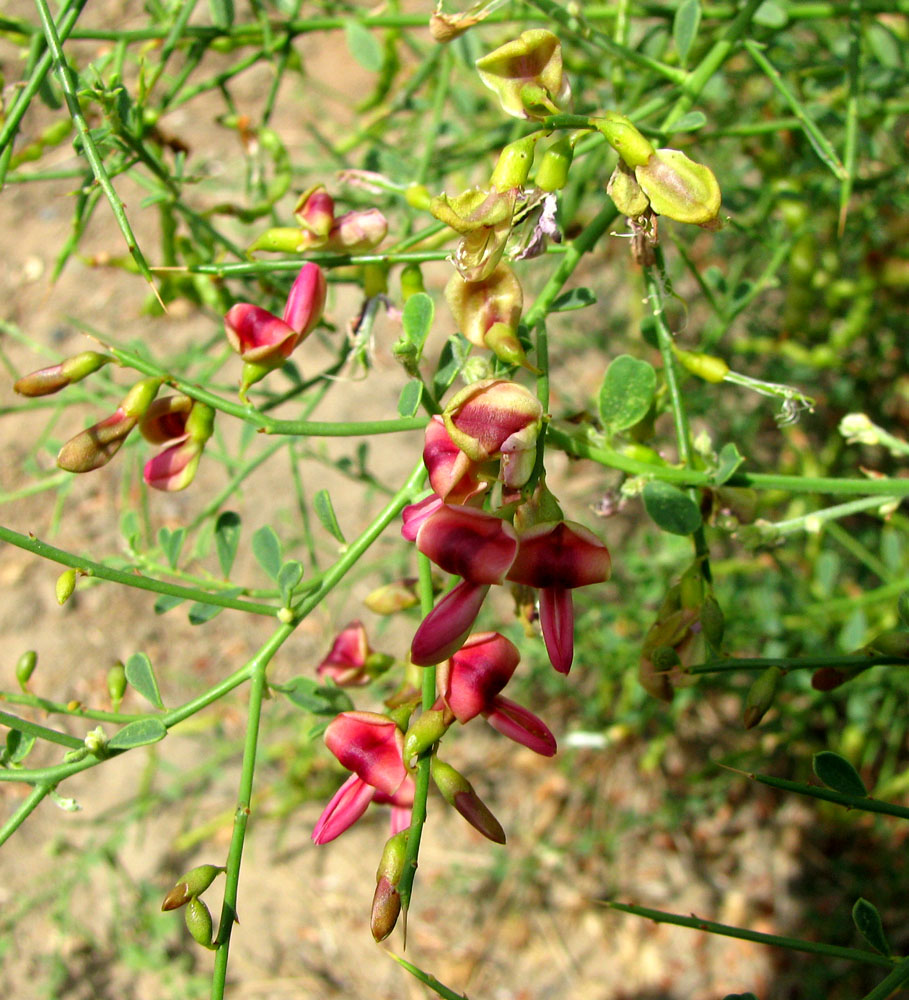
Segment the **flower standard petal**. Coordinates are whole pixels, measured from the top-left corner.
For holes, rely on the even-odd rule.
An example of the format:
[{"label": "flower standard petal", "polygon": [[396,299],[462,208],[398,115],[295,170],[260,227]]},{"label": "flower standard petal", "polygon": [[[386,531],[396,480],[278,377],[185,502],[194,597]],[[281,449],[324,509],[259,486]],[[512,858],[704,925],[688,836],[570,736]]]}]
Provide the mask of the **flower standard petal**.
[{"label": "flower standard petal", "polygon": [[327,727],[324,738],[326,745],[344,767],[352,771],[374,788],[388,795],[393,795],[401,786],[407,776],[402,757],[403,734],[393,720],[376,713],[352,711],[339,714]]},{"label": "flower standard petal", "polygon": [[457,720],[463,724],[479,714],[491,709],[494,699],[510,680],[520,660],[520,655],[516,646],[500,633],[488,632],[471,635],[460,649],[438,671],[439,690]]},{"label": "flower standard petal", "polygon": [[266,310],[249,303],[238,303],[229,310],[225,317],[225,330],[230,345],[245,361],[276,368],[282,365],[301,339],[301,335],[284,321]]},{"label": "flower standard petal", "polygon": [[495,516],[469,507],[444,505],[421,525],[416,538],[417,548],[443,570],[460,576],[472,583],[485,584],[497,584],[502,582],[518,551],[517,535],[510,524]]},{"label": "flower standard petal", "polygon": [[282,319],[298,336],[297,345],[316,326],[322,316],[327,292],[326,279],[320,267],[312,262],[308,262],[303,265],[292,286],[287,299]]}]

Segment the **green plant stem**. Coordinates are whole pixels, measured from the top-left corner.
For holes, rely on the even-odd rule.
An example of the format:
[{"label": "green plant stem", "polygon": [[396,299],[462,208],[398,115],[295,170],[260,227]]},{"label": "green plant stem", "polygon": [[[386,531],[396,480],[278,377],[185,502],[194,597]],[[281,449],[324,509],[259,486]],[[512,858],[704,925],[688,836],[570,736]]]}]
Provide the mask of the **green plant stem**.
[{"label": "green plant stem", "polygon": [[232,401],[202,388],[194,382],[174,376],[153,362],[131,351],[105,344],[106,348],[124,365],[144,374],[164,378],[168,384],[186,395],[205,403],[215,409],[245,421],[260,429],[264,434],[278,434],[309,437],[340,437],[363,436],[418,430],[423,429],[428,421],[427,417],[415,417],[368,421],[341,421],[335,422],[300,420],[281,420],[273,418],[253,406]]},{"label": "green plant stem", "polygon": [[838,236],[842,239],[844,234],[848,209],[857,170],[857,157],[859,114],[859,106],[862,94],[862,41],[861,4],[860,0],[853,0],[850,4],[849,19],[851,33],[847,69],[848,67],[849,91],[846,107],[845,131],[843,153],[843,162],[845,177],[841,180],[839,202]]},{"label": "green plant stem", "polygon": [[[665,271],[661,248],[655,247],[657,273],[654,267],[645,265],[641,268],[655,326],[659,348],[663,363],[663,373],[668,392],[680,461],[683,466],[691,467],[693,455],[690,427],[678,379],[677,363],[673,351],[673,336],[666,321],[663,298],[662,275]],[[701,523],[692,535],[696,556],[700,563],[703,579],[709,583],[711,579],[709,555],[704,529]],[[698,505],[699,498],[695,489],[691,486],[689,493],[693,502]]]},{"label": "green plant stem", "polygon": [[465,994],[459,994],[443,984],[435,977],[392,952],[388,952],[391,958],[444,1000],[465,1000]]},{"label": "green plant stem", "polygon": [[51,545],[30,535],[24,535],[0,525],[0,539],[41,557],[75,569],[91,577],[110,581],[134,588],[206,604],[248,612],[273,618],[277,611],[275,606],[237,599],[197,588],[183,586],[139,575],[134,572],[118,570]]},{"label": "green plant stem", "polygon": [[[212,1000],[222,1000],[225,986],[232,928],[237,919],[237,902],[240,870],[245,839],[250,815],[262,702],[267,690],[266,671],[271,659],[271,655],[257,657],[253,663],[250,678],[247,726],[232,837],[226,865],[226,881],[217,938],[211,994]],[[294,628],[285,625],[283,630],[289,636]]]},{"label": "green plant stem", "polygon": [[858,608],[865,607],[881,607],[900,596],[905,590],[909,589],[909,576],[856,595],[824,601],[801,608],[798,614],[784,616],[783,621],[784,626],[791,629],[797,629],[804,626],[806,618],[822,617],[833,618],[848,614]]},{"label": "green plant stem", "polygon": [[15,833],[34,810],[54,788],[53,783],[38,783],[32,789],[28,795],[3,825],[0,829],[0,847]]},{"label": "green plant stem", "polygon": [[605,905],[614,910],[646,918],[659,923],[666,923],[768,945],[786,948],[791,950],[860,962],[892,969],[893,960],[871,952],[790,937],[757,932],[696,917],[679,915],[636,905],[607,901]]},{"label": "green plant stem", "polygon": [[831,802],[851,809],[887,815],[903,819],[909,819],[909,808],[867,797],[853,796],[817,786],[809,785],[757,773],[748,773],[747,776],[763,784],[782,790]]},{"label": "green plant stem", "polygon": [[164,306],[159,296],[153,277],[130,226],[121,200],[114,189],[80,106],[72,73],[64,57],[59,36],[46,0],[35,0],[47,42],[70,115],[79,134],[84,155],[90,166],[97,182],[108,199],[111,209],[127,245],[129,251],[140,273],[149,284],[163,310]]},{"label": "green plant stem", "polygon": [[[128,723],[147,717],[147,713],[125,713],[86,708],[80,702],[77,708],[70,708],[68,703],[55,701],[30,693],[8,692],[0,691],[0,702],[22,705],[40,709],[49,714],[58,714],[110,723]],[[80,740],[79,746],[83,746]]]},{"label": "green plant stem", "polygon": [[72,749],[80,749],[84,747],[83,741],[77,738],[29,721],[8,713],[0,711],[0,724],[17,731]]},{"label": "green plant stem", "polygon": [[[767,473],[737,473],[723,484],[728,487],[752,487],[760,489],[777,489],[795,493],[812,493],[836,495],[867,495],[893,498],[909,496],[909,479],[902,478],[862,479],[799,476]],[[709,473],[692,469],[682,469],[667,465],[656,465],[628,457],[602,444],[594,444],[586,437],[574,430],[568,430],[551,423],[547,433],[547,440],[568,453],[627,473],[674,483],[681,486],[712,486],[712,479]]]},{"label": "green plant stem", "polygon": [[862,998],[862,1000],[887,1000],[895,995],[899,987],[909,982],[909,958],[904,958],[892,972],[873,989]]},{"label": "green plant stem", "polygon": [[[427,806],[432,756],[436,749],[431,748],[420,756],[416,768],[414,800],[402,874],[398,885],[398,889],[405,918],[412,899],[413,885],[417,869],[423,827],[427,816]],[[432,610],[434,597],[432,579],[432,567],[430,559],[418,552],[418,584],[423,617]],[[421,706],[424,712],[431,708],[436,698],[436,666],[423,667],[421,698]]]},{"label": "green plant stem", "polygon": [[849,180],[849,174],[843,165],[832,145],[813,120],[797,96],[785,82],[779,72],[763,53],[759,44],[750,39],[745,39],[743,43],[744,47],[767,77],[798,119],[808,140],[821,160],[842,183]]},{"label": "green plant stem", "polygon": [[909,666],[909,657],[878,654],[849,654],[847,655],[823,655],[803,657],[747,657],[718,659],[686,668],[685,672],[691,674],[709,674],[743,670],[762,670],[775,665],[786,671],[827,667],[862,668],[883,665]]},{"label": "green plant stem", "polygon": [[[767,524],[766,531],[772,539],[801,531],[814,532],[827,522],[834,522],[841,518],[887,505],[899,499],[895,497],[873,496],[850,501],[807,513],[797,517]],[[832,528],[834,524],[828,524],[827,531]]]}]

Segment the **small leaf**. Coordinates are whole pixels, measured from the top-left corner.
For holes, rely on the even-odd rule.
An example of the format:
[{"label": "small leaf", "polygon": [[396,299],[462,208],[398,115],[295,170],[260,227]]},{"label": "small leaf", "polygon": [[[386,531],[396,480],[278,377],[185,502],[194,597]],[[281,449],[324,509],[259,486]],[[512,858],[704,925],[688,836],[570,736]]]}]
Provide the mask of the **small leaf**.
[{"label": "small leaf", "polygon": [[282,565],[278,578],[278,583],[282,597],[282,604],[285,608],[290,605],[293,595],[293,590],[303,577],[303,567],[299,561],[295,560],[289,560]]},{"label": "small leaf", "polygon": [[550,313],[572,311],[587,307],[596,303],[597,299],[593,291],[585,287],[580,287],[569,290],[557,297],[550,309]]},{"label": "small leaf", "polygon": [[234,562],[238,548],[241,529],[241,520],[240,515],[232,511],[224,511],[219,515],[215,524],[215,542],[219,563],[224,577],[228,578]]},{"label": "small leaf", "polygon": [[872,20],[866,25],[865,34],[870,49],[880,64],[886,68],[898,70],[902,68],[904,60],[904,45],[899,39],[888,27],[876,20]]},{"label": "small leaf", "polygon": [[662,530],[679,535],[689,535],[699,528],[702,522],[700,511],[693,499],[685,492],[672,484],[659,481],[651,481],[646,484],[643,491],[643,499],[645,508],[652,519]]},{"label": "small leaf", "polygon": [[5,755],[8,762],[13,764],[22,762],[29,754],[36,742],[36,738],[33,734],[27,733],[17,730],[10,730],[7,735]]},{"label": "small leaf", "polygon": [[609,434],[632,427],[645,417],[653,401],[656,387],[656,373],[651,364],[628,355],[621,355],[610,362],[599,391],[599,412],[603,424]]},{"label": "small leaf", "polygon": [[155,614],[160,615],[178,606],[184,602],[185,598],[166,594],[158,597],[154,605],[154,610]]},{"label": "small leaf", "polygon": [[114,734],[107,744],[108,748],[114,750],[123,750],[150,744],[160,741],[167,735],[167,730],[162,721],[154,716],[137,720],[128,724]]},{"label": "small leaf", "polygon": [[673,132],[691,132],[696,131],[703,127],[707,122],[706,116],[703,112],[694,110],[689,112],[672,124],[671,128]]},{"label": "small leaf", "polygon": [[164,707],[149,657],[144,653],[134,653],[126,662],[125,669],[127,681],[136,691],[157,708],[163,709]]},{"label": "small leaf", "polygon": [[417,351],[417,357],[421,351],[432,326],[434,316],[434,303],[431,297],[425,293],[419,292],[412,295],[405,304],[402,315],[402,322],[404,334]]},{"label": "small leaf", "polygon": [[130,509],[123,514],[120,521],[120,532],[130,550],[134,552],[141,540],[141,528],[138,514],[136,510]]},{"label": "small leaf", "polygon": [[869,795],[862,779],[852,764],[842,756],[830,751],[821,751],[813,756],[813,770],[818,779],[829,788],[841,794],[863,798]]},{"label": "small leaf", "polygon": [[381,69],[383,62],[382,46],[372,33],[359,22],[351,20],[345,23],[345,32],[348,49],[355,60],[365,69],[372,72],[377,72]]},{"label": "small leaf", "polygon": [[437,370],[433,377],[432,388],[437,397],[441,396],[454,381],[463,366],[466,356],[465,346],[470,344],[459,333],[448,339],[442,349]]},{"label": "small leaf", "polygon": [[722,447],[719,453],[717,467],[713,476],[714,485],[720,486],[729,480],[745,460],[734,443],[730,442]]},{"label": "small leaf", "polygon": [[402,389],[398,403],[398,412],[401,417],[411,417],[415,415],[419,409],[422,397],[422,384],[419,379],[414,379],[407,382]]},{"label": "small leaf", "polygon": [[876,907],[865,899],[860,897],[854,905],[852,912],[853,921],[858,931],[870,946],[888,958],[891,954],[891,949],[884,932],[881,917]]},{"label": "small leaf", "polygon": [[253,534],[251,542],[253,554],[265,572],[272,580],[276,580],[282,564],[281,544],[274,530],[269,526],[263,526]]},{"label": "small leaf", "polygon": [[176,569],[181,549],[185,539],[186,531],[183,526],[171,532],[167,527],[162,527],[158,533],[158,542],[163,551],[171,569]]},{"label": "small leaf", "polygon": [[765,27],[776,28],[784,27],[788,22],[788,15],[783,7],[774,0],[765,0],[758,8],[753,17],[752,21]]},{"label": "small leaf", "polygon": [[225,610],[224,606],[208,604],[203,602],[194,602],[190,607],[188,613],[188,619],[191,625],[198,625],[203,624],[211,620]]},{"label": "small leaf", "polygon": [[701,15],[700,0],[681,0],[677,8],[673,23],[673,38],[680,62],[684,66],[687,62],[689,53],[698,31]]},{"label": "small leaf", "polygon": [[318,518],[323,527],[337,540],[343,545],[346,541],[338,523],[328,491],[323,489],[314,494],[313,507]]},{"label": "small leaf", "polygon": [[316,680],[306,677],[299,677],[283,684],[270,686],[285,695],[291,702],[308,711],[318,715],[332,715],[353,709],[353,704],[350,698],[342,688],[322,686]]}]

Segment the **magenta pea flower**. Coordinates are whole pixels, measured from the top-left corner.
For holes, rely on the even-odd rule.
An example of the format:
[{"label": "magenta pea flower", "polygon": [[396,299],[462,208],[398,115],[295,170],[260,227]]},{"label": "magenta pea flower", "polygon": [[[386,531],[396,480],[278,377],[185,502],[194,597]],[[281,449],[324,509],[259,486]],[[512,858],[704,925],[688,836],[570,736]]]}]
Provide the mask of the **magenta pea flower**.
[{"label": "magenta pea flower", "polygon": [[142,474],[146,484],[155,489],[172,492],[184,489],[193,481],[205,444],[212,435],[215,412],[210,406],[186,396],[170,396],[155,401],[146,412],[139,425],[140,433],[153,444],[168,445],[146,463]]},{"label": "magenta pea flower", "polygon": [[540,589],[540,621],[546,648],[553,666],[561,673],[569,673],[573,658],[573,632],[574,620],[571,589],[605,581],[609,577],[611,562],[607,546],[589,530],[574,522],[560,520],[537,523],[521,535],[517,555],[507,573],[507,578],[513,582]]},{"label": "magenta pea flower", "polygon": [[331,722],[325,732],[325,743],[342,765],[354,773],[331,799],[313,829],[312,839],[315,844],[323,844],[335,839],[362,816],[371,801],[392,805],[391,830],[393,835],[409,826],[414,794],[414,781],[402,761],[403,734],[394,722],[385,716],[370,712],[352,711],[342,713]]},{"label": "magenta pea flower", "polygon": [[375,676],[387,669],[394,661],[390,655],[375,652],[371,650],[365,629],[361,622],[355,621],[347,625],[336,637],[330,651],[317,668],[317,674],[322,678],[329,678],[340,687],[356,686],[366,684]]},{"label": "magenta pea flower", "polygon": [[454,442],[441,415],[434,415],[425,429],[423,460],[428,471],[430,483],[435,494],[445,502],[453,504],[465,504],[488,488],[488,484],[478,478],[479,465]]},{"label": "magenta pea flower", "polygon": [[438,510],[422,522],[416,536],[417,548],[443,570],[462,577],[462,581],[439,602],[421,623],[412,641],[411,662],[421,666],[435,664],[447,659],[459,649],[468,635],[490,586],[502,583],[518,551],[517,535],[509,523],[491,514],[469,507],[441,504]]},{"label": "magenta pea flower", "polygon": [[225,316],[225,329],[229,343],[245,362],[241,393],[271,370],[282,365],[294,350],[319,322],[324,307],[327,287],[325,277],[318,265],[307,261],[302,267],[291,289],[281,318],[252,303],[236,303]]},{"label": "magenta pea flower", "polygon": [[544,756],[553,756],[557,749],[555,739],[545,723],[528,710],[500,694],[514,673],[520,658],[518,648],[504,636],[495,632],[473,634],[450,659],[439,666],[437,675],[440,698],[433,707],[437,709],[447,706],[458,721],[464,724],[481,713],[493,728],[509,738]]}]

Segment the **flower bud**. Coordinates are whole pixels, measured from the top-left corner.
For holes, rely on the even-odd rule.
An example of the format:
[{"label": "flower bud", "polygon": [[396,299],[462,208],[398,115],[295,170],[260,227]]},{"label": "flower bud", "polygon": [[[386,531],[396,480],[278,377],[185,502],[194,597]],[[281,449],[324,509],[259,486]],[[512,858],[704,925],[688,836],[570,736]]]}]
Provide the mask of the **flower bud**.
[{"label": "flower bud", "polygon": [[574,145],[572,139],[566,136],[558,138],[545,150],[533,181],[539,189],[545,192],[550,192],[560,190],[566,185],[573,156]]},{"label": "flower bud", "polygon": [[863,647],[863,651],[873,655],[883,655],[904,658],[909,657],[909,631],[903,630],[888,630],[878,635]]},{"label": "flower bud", "polygon": [[384,240],[388,230],[388,223],[382,212],[376,208],[363,210],[351,211],[341,216],[334,224],[325,243],[325,249],[345,254],[363,253],[375,248]]},{"label": "flower bud", "polygon": [[729,366],[721,358],[704,353],[684,350],[673,344],[672,349],[677,360],[690,372],[706,381],[714,383],[722,382],[730,371]]},{"label": "flower bud", "polygon": [[59,364],[35,371],[17,380],[13,387],[15,392],[23,396],[36,397],[54,393],[67,386],[83,379],[93,372],[114,360],[112,357],[93,351],[86,351],[68,358]]},{"label": "flower bud", "polygon": [[209,950],[213,950],[212,937],[213,924],[211,915],[205,903],[197,897],[193,897],[188,902],[185,912],[185,920],[186,926],[195,941]]},{"label": "flower bud", "polygon": [[503,845],[506,841],[505,832],[498,821],[476,793],[470,783],[455,769],[434,756],[431,762],[431,774],[435,784],[447,802],[455,808],[469,824],[489,840]]},{"label": "flower bud", "polygon": [[301,229],[317,238],[324,238],[328,236],[334,222],[334,200],[321,183],[304,192],[300,197],[294,210],[294,215],[298,222]]},{"label": "flower bud", "polygon": [[117,661],[108,671],[106,680],[108,693],[111,701],[113,711],[118,711],[126,690],[127,682],[124,665],[121,661]]},{"label": "flower bud", "polygon": [[76,579],[77,574],[75,569],[70,568],[66,570],[57,578],[55,586],[55,595],[58,604],[62,606],[72,595],[75,589]]},{"label": "flower bud", "polygon": [[443,736],[453,721],[452,717],[442,709],[425,711],[410,725],[404,737],[403,752],[404,761],[408,761],[424,753]]},{"label": "flower bud", "polygon": [[37,652],[33,650],[29,650],[22,653],[18,659],[15,670],[16,677],[22,692],[27,693],[29,680],[33,673],[37,664]]},{"label": "flower bud", "polygon": [[216,866],[209,864],[204,864],[196,867],[180,878],[164,899],[161,909],[167,911],[181,907],[208,889],[218,875],[226,871],[225,866]]},{"label": "flower bud", "polygon": [[619,155],[623,163],[632,171],[648,162],[654,151],[654,147],[626,117],[614,112],[610,112],[595,121],[595,125]]},{"label": "flower bud", "polygon": [[251,257],[257,251],[280,253],[287,255],[300,252],[311,248],[305,244],[306,235],[297,227],[271,227],[254,240],[246,250],[246,254]]},{"label": "flower bud", "polygon": [[384,846],[376,877],[377,884],[372,906],[370,926],[374,939],[378,942],[388,937],[394,929],[400,912],[401,904],[397,888],[404,871],[408,830],[403,830],[389,839]]},{"label": "flower bud", "polygon": [[525,185],[532,165],[536,143],[538,135],[531,135],[510,143],[503,148],[490,179],[490,184],[493,189],[501,193],[513,188],[521,188]]},{"label": "flower bud", "polygon": [[407,187],[404,193],[405,199],[408,205],[420,211],[429,211],[431,203],[432,197],[428,189],[425,185],[413,183]]},{"label": "flower bud", "polygon": [[89,753],[99,757],[106,757],[108,739],[102,727],[98,726],[84,736],[84,746]]},{"label": "flower bud", "polygon": [[381,586],[373,591],[364,599],[364,603],[369,610],[376,614],[383,615],[390,615],[409,608],[419,604],[419,598],[416,592],[416,579],[412,578],[408,580],[397,581]]},{"label": "flower bud", "polygon": [[560,42],[555,35],[544,29],[531,29],[522,33],[519,37],[477,60],[476,67],[481,79],[486,86],[496,92],[503,110],[514,117],[540,119],[558,111],[558,105],[565,103],[570,97],[570,87],[563,73]]},{"label": "flower bud", "polygon": [[779,666],[771,666],[759,675],[752,684],[747,694],[744,707],[743,724],[746,729],[752,729],[760,722],[773,703],[782,671]]}]

